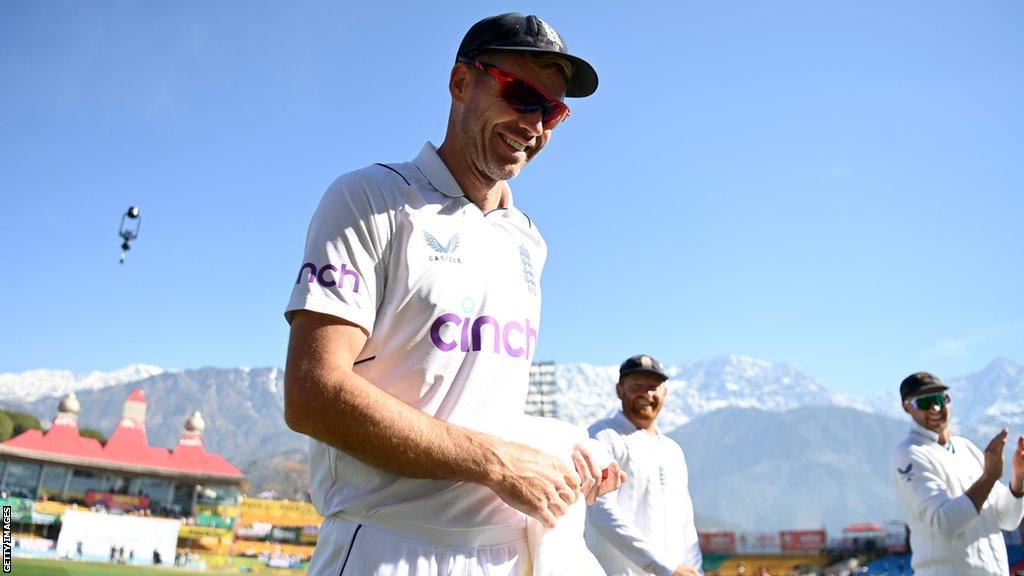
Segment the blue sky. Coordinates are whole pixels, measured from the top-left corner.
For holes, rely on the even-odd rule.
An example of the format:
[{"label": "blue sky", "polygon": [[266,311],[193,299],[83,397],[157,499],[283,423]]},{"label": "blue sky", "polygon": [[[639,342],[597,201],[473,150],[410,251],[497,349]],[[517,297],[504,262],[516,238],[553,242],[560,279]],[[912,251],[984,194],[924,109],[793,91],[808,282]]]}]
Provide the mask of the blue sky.
[{"label": "blue sky", "polygon": [[[551,252],[542,279],[545,306],[537,359],[613,364],[640,350],[670,362],[734,353],[791,362],[838,390],[859,396],[894,387],[908,372],[926,368],[948,377],[978,370],[997,356],[1024,362],[1024,193],[1024,3],[932,1],[580,3],[106,2],[0,2],[0,249],[5,271],[0,288],[0,373],[47,367],[83,372],[143,362],[169,367],[283,365],[288,330],[281,314],[301,260],[306,224],[323,190],[339,174],[374,162],[409,160],[426,140],[442,141],[448,107],[445,81],[464,30],[481,17],[510,10],[539,14],[598,69],[602,83],[595,97],[570,102],[573,113],[541,155],[512,183],[517,203],[543,229]],[[142,208],[142,233],[124,266],[117,265],[119,216],[132,203]]]}]

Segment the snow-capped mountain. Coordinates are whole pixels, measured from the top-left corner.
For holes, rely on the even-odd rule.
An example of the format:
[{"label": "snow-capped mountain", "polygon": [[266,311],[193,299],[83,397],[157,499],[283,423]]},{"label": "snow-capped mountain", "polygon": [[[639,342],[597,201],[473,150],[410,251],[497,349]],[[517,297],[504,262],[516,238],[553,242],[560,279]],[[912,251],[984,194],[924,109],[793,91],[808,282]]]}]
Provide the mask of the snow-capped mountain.
[{"label": "snow-capped mountain", "polygon": [[165,369],[155,366],[143,364],[133,364],[111,372],[93,371],[86,375],[77,375],[69,371],[40,369],[16,373],[0,373],[0,401],[24,403],[47,397],[63,396],[69,393],[84,390],[95,390],[126,383],[142,380],[148,377],[164,373]]},{"label": "snow-capped mountain", "polygon": [[1024,368],[1006,359],[996,359],[980,372],[946,380],[950,388],[954,426],[963,435],[973,440],[983,448],[991,438],[1003,427],[1008,427],[1014,436],[1024,433]]},{"label": "snow-capped mountain", "polygon": [[[664,430],[674,430],[699,416],[725,408],[751,408],[772,412],[782,412],[806,406],[841,406],[904,420],[896,390],[887,391],[862,399],[854,399],[829,389],[819,380],[799,370],[797,366],[739,355],[725,355],[712,358],[665,365],[670,393],[659,423]],[[1024,368],[1010,360],[997,359],[977,373],[945,379],[952,389],[954,426],[961,433],[977,442],[989,438],[1005,425],[1015,433],[1024,433]],[[177,372],[150,365],[134,364],[112,372],[95,371],[83,376],[62,370],[37,370],[0,374],[0,402],[13,406],[24,406],[45,398],[62,397],[71,391],[82,392],[141,381],[153,376]],[[557,400],[561,419],[585,426],[612,413],[621,405],[614,392],[618,366],[598,366],[582,363],[556,365]],[[279,386],[280,374],[270,379],[271,387]],[[280,389],[272,392],[280,396]]]},{"label": "snow-capped mountain", "polygon": [[[670,375],[668,401],[659,418],[659,425],[666,430],[672,430],[687,423],[695,417],[724,408],[753,408],[773,412],[780,412],[806,406],[825,405],[850,407],[868,411],[867,406],[826,388],[820,381],[800,371],[796,366],[738,355],[729,355],[665,366],[666,373]],[[599,367],[586,364],[566,364],[556,366],[556,378],[560,394],[558,401],[562,418],[580,425],[587,425],[614,412],[621,405],[615,394],[618,366]]]}]

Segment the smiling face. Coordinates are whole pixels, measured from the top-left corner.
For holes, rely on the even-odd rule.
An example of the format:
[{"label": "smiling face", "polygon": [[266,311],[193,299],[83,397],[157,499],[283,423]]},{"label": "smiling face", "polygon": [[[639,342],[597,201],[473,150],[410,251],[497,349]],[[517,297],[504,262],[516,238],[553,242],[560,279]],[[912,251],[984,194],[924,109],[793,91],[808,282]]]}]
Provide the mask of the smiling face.
[{"label": "smiling face", "polygon": [[914,402],[915,398],[903,403],[904,411],[908,413],[916,423],[923,427],[940,435],[940,439],[944,439],[948,432],[950,412],[950,402],[946,402],[944,406],[933,405],[926,409],[919,409]]},{"label": "smiling face", "polygon": [[640,429],[651,431],[655,429],[655,420],[663,407],[667,394],[667,386],[664,379],[651,373],[643,372],[635,372],[622,377],[616,386],[617,395],[622,402],[622,409],[627,418]]},{"label": "smiling face", "polygon": [[[498,82],[492,75],[477,68],[461,64],[469,75],[468,89],[460,106],[453,110],[456,131],[460,145],[478,179],[494,181],[507,180],[516,176],[528,162],[542,150],[550,138],[552,130],[542,127],[541,112],[523,113],[512,109],[500,96]],[[565,93],[566,81],[564,74],[557,66],[538,67],[528,55],[511,52],[492,52],[481,55],[478,59],[528,81],[553,98],[561,99]]]}]

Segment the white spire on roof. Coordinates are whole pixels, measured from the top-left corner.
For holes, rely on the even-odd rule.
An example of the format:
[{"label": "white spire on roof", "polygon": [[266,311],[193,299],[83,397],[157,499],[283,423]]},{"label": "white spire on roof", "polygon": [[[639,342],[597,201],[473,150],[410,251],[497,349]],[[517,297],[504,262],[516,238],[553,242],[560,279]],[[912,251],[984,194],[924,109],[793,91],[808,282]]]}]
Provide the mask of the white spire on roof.
[{"label": "white spire on roof", "polygon": [[198,411],[194,411],[185,423],[185,430],[188,432],[201,434],[205,428],[205,422],[200,412]]},{"label": "white spire on roof", "polygon": [[70,392],[59,404],[58,409],[58,413],[63,414],[72,414],[77,415],[80,410],[80,404],[74,392]]}]

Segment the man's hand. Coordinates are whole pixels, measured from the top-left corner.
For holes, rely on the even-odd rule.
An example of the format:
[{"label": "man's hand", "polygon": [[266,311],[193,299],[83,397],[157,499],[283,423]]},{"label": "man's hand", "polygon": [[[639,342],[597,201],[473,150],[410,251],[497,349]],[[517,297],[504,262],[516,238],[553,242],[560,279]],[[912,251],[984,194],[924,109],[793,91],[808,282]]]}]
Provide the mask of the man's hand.
[{"label": "man's hand", "polygon": [[[597,491],[594,500],[598,497],[618,489],[627,482],[628,476],[626,472],[621,470],[617,462],[612,462],[604,471],[602,479],[597,487]],[[587,503],[592,505],[592,501]]]},{"label": "man's hand", "polygon": [[578,444],[574,447],[572,458],[577,472],[580,478],[580,491],[585,497],[587,505],[591,505],[597,496],[597,492],[601,479],[601,469],[584,445]]},{"label": "man's hand", "polygon": [[[1004,428],[991,440],[984,452],[984,466],[982,474],[965,492],[974,504],[976,509],[980,512],[983,506],[996,482],[1000,480],[1004,470],[1003,453],[1009,429]],[[1022,441],[1018,440],[1018,451],[1015,457],[1020,453]],[[1014,466],[1016,471],[1017,464],[1015,459]],[[1014,490],[1012,481],[1010,490]]]},{"label": "man's hand", "polygon": [[585,444],[579,444],[574,448],[573,460],[581,479],[580,486],[581,493],[585,496],[586,504],[591,506],[598,497],[618,489],[627,479],[626,473],[620,470],[617,462],[604,463],[599,461],[590,453]]},{"label": "man's hand", "polygon": [[1003,428],[989,443],[984,452],[984,464],[983,475],[990,479],[997,480],[1002,478],[1004,467],[1004,452],[1006,441],[1008,434],[1008,429]]},{"label": "man's hand", "polygon": [[498,448],[497,455],[502,467],[488,485],[509,506],[539,520],[548,529],[554,528],[558,520],[576,500],[580,487],[578,473],[569,469],[559,458],[518,443],[502,443]]},{"label": "man's hand", "polygon": [[1024,436],[1019,436],[1016,449],[1013,456],[1012,463],[1012,469],[1013,473],[1010,484],[1010,488],[1015,497],[1019,498],[1024,497]]},{"label": "man's hand", "polygon": [[671,576],[700,576],[700,572],[697,570],[689,566],[684,564],[677,567]]}]

